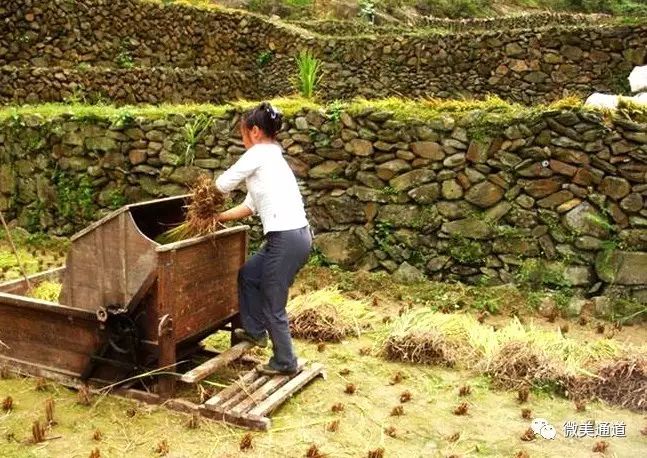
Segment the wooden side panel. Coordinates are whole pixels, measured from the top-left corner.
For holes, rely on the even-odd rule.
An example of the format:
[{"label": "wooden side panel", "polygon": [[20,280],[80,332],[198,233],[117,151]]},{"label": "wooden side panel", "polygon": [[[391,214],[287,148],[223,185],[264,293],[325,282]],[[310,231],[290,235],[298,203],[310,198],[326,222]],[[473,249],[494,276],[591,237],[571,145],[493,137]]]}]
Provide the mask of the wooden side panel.
[{"label": "wooden side panel", "polygon": [[224,234],[220,237],[204,240],[195,245],[181,247],[174,251],[176,255],[172,265],[167,268],[173,268],[173,288],[174,296],[173,309],[175,336],[178,343],[207,329],[215,328],[238,312],[237,278],[239,269],[245,261],[247,236],[245,231]]},{"label": "wooden side panel", "polygon": [[[158,267],[157,300],[157,311],[159,315],[157,326],[157,341],[159,348],[159,353],[158,368],[167,368],[166,372],[175,372],[175,367],[170,367],[176,363],[176,342],[174,320],[175,318],[173,312],[176,296],[174,289],[175,279],[175,270],[172,268],[176,261],[176,251],[169,251],[171,252],[160,253],[158,259],[159,263]],[[163,375],[158,378],[157,393],[164,398],[169,398],[173,396],[175,389],[175,377],[168,375]]]},{"label": "wooden side panel", "polygon": [[103,306],[114,305],[123,305],[128,302],[150,272],[156,268],[155,243],[149,240],[139,232],[129,212],[125,211],[114,215],[111,219],[99,221],[101,224],[86,231],[73,241],[67,257],[66,269],[60,301],[74,307],[95,311]]},{"label": "wooden side panel", "polygon": [[10,297],[0,295],[0,353],[0,361],[5,357],[53,368],[71,374],[80,375],[89,362],[89,358],[100,345],[100,335],[99,326],[93,314],[77,310],[73,313],[67,313],[64,307],[27,307],[16,305]]},{"label": "wooden side panel", "polygon": [[[52,281],[60,281],[64,273],[65,269],[64,267],[58,267],[50,270],[30,275],[28,275],[28,278],[32,284],[47,280]],[[24,278],[17,279],[0,283],[0,292],[22,295],[26,294],[28,288]]]}]

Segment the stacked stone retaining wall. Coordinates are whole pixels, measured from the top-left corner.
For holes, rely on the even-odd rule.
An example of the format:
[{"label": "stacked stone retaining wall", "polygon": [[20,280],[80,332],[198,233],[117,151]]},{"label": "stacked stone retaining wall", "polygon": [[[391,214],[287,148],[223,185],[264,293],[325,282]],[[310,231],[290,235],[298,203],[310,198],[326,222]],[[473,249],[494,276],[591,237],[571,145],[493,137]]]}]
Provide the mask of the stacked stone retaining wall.
[{"label": "stacked stone retaining wall", "polygon": [[323,100],[348,99],[358,96],[370,98],[391,96],[482,97],[491,94],[526,103],[551,101],[569,94],[588,95],[594,91],[626,92],[628,75],[633,67],[647,62],[647,25],[590,25],[476,31],[454,34],[378,34],[367,36],[325,36],[248,13],[135,0],[7,0],[0,8],[0,64],[4,89],[0,94],[0,103],[64,100],[72,93],[89,100],[98,92],[116,103],[188,100],[233,100],[239,97],[267,98],[294,93],[295,57],[303,50],[311,50],[322,62],[323,77],[316,93]]},{"label": "stacked stone retaining wall", "polygon": [[[476,111],[460,115],[442,112],[425,120],[406,119],[397,112],[369,105],[348,111],[308,109],[289,114],[279,139],[301,186],[312,226],[316,232],[316,246],[327,260],[351,269],[402,271],[437,279],[456,279],[468,282],[508,282],[528,260],[540,259],[556,267],[569,285],[588,289],[611,284],[624,286],[644,300],[647,277],[647,119],[604,118],[599,113],[577,109],[546,109],[518,114],[501,123],[501,115]],[[235,129],[238,113],[223,110],[217,116],[170,114],[140,116],[124,110],[108,116],[97,110],[82,115],[46,116],[13,114],[0,122],[0,209],[29,229],[68,233],[124,203],[186,192],[186,186],[200,173],[219,174],[245,151]]]}]

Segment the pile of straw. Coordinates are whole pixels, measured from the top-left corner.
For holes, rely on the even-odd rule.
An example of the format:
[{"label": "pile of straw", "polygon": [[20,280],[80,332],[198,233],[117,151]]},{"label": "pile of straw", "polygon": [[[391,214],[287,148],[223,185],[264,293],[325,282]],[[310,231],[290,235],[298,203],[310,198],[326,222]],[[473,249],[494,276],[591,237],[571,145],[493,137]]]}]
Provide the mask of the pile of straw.
[{"label": "pile of straw", "polygon": [[425,308],[413,310],[404,314],[391,323],[385,334],[381,338],[381,354],[389,360],[427,364],[437,364],[453,366],[460,361],[464,362],[471,360],[476,351],[470,344],[472,332],[480,327],[475,319],[469,315],[457,314],[442,314]]},{"label": "pile of straw", "polygon": [[408,362],[433,365],[444,365],[451,367],[456,364],[458,350],[456,346],[448,341],[443,335],[437,332],[427,332],[429,333],[404,336],[392,336],[387,339],[382,348],[382,354],[386,359],[394,361]]},{"label": "pile of straw", "polygon": [[556,382],[560,384],[564,377],[564,371],[542,351],[526,342],[516,341],[510,341],[503,345],[491,361],[487,362],[484,373],[492,377],[493,384],[501,388],[514,389]]},{"label": "pile of straw", "polygon": [[185,222],[161,234],[156,240],[159,244],[167,244],[190,238],[201,236],[214,232],[223,226],[218,220],[218,215],[224,211],[228,205],[227,199],[215,186],[212,180],[207,175],[200,175],[191,187],[192,194],[190,203],[187,207]]},{"label": "pile of straw", "polygon": [[621,352],[615,342],[605,339],[584,343],[566,337],[559,331],[545,331],[530,325],[524,325],[516,318],[500,330],[494,330],[491,326],[480,324],[473,316],[466,314],[443,314],[427,308],[410,311],[397,318],[385,330],[380,340],[381,355],[390,360],[428,364],[458,365],[491,376],[493,384],[501,388],[514,388],[549,385],[563,392],[573,378],[583,375],[592,376],[590,370],[602,361],[606,361],[620,356]]},{"label": "pile of straw", "polygon": [[347,337],[357,337],[366,329],[371,326],[370,320],[372,316],[367,302],[349,299],[345,297],[333,286],[296,297],[289,302],[288,309],[292,334],[296,337],[321,342],[325,341],[332,342],[338,342]]},{"label": "pile of straw", "polygon": [[636,355],[605,363],[600,367],[595,376],[591,377],[579,377],[572,380],[569,386],[569,395],[575,399],[585,399],[598,398],[609,403],[641,412],[647,412],[647,358],[641,355]]}]

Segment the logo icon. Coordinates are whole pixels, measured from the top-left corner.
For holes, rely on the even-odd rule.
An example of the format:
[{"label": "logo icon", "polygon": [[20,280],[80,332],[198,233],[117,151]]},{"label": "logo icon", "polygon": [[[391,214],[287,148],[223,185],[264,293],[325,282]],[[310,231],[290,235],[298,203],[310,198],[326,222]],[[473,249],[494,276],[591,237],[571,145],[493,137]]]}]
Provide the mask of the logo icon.
[{"label": "logo icon", "polygon": [[556,430],[553,426],[548,423],[548,421],[542,418],[535,418],[531,423],[531,429],[535,434],[540,436],[545,439],[552,440],[556,437]]}]

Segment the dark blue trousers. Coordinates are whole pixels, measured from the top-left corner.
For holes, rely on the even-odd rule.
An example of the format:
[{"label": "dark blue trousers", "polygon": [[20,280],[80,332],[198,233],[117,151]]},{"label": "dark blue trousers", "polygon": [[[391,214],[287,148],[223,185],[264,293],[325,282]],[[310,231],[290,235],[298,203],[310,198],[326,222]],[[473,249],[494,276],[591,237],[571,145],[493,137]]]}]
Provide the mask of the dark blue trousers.
[{"label": "dark blue trousers", "polygon": [[269,363],[272,368],[280,370],[291,370],[297,367],[297,360],[293,348],[286,309],[289,288],[292,284],[296,275],[308,260],[312,244],[311,229],[307,226],[300,229],[276,232],[269,232],[266,236],[266,242],[260,251],[250,258],[239,271],[238,286],[241,321],[246,332],[255,337],[261,337],[267,330],[272,341],[274,354]]}]

